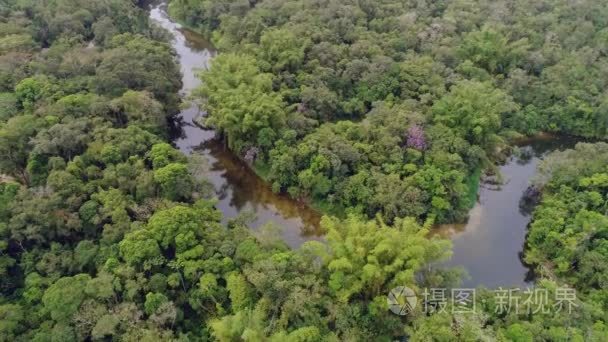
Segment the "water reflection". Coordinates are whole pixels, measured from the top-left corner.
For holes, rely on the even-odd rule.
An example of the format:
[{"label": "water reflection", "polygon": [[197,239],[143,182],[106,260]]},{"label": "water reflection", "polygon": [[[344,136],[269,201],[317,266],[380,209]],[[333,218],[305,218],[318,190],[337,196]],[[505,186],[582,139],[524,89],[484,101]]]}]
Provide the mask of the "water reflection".
[{"label": "water reflection", "polygon": [[[281,195],[274,194],[266,184],[218,141],[216,140],[214,131],[202,129],[193,124],[194,120],[204,114],[194,104],[187,104],[180,113],[174,125],[177,129],[173,141],[182,152],[190,154],[195,151],[208,159],[211,167],[208,177],[216,189],[218,200],[217,208],[223,212],[226,220],[248,212],[255,213],[255,218],[251,223],[252,228],[257,228],[270,221],[282,228],[285,241],[292,247],[298,246],[306,240],[319,239],[319,228],[320,214],[308,206]],[[186,96],[201,83],[196,76],[197,71],[209,67],[212,58],[216,53],[212,46],[200,35],[190,30],[183,28],[168,17],[165,3],[150,4],[150,18],[174,35],[172,43],[180,63],[183,85],[181,93]]]},{"label": "water reflection", "polygon": [[[464,267],[471,277],[462,285],[471,287],[482,285],[489,287],[526,286],[534,277],[522,262],[523,248],[527,226],[530,220],[530,206],[520,200],[535,172],[539,161],[550,151],[573,147],[573,140],[542,137],[531,140],[520,142],[520,149],[499,169],[505,179],[501,185],[486,184],[481,186],[477,205],[470,211],[470,218],[467,224],[454,224],[437,227],[433,233],[453,239],[453,257],[446,265]],[[179,124],[179,133],[174,140],[177,147],[185,153],[199,152],[209,160],[211,167],[209,178],[215,187],[219,201],[217,205],[227,219],[248,212],[256,213],[252,225],[255,229],[268,221],[276,222],[278,226],[284,227],[283,238],[292,246],[297,246],[308,239],[319,239],[318,225],[320,217],[319,213],[302,204],[283,196],[272,193],[269,187],[238,159],[218,142],[213,131],[200,129],[191,122],[202,114],[196,106],[189,106],[180,113]],[[195,71],[208,67],[215,52],[209,43],[195,32],[182,28],[167,17],[165,4],[153,5],[149,16],[174,35],[173,45],[178,55],[183,76],[182,94],[186,95],[199,84]]]},{"label": "water reflection", "polygon": [[576,142],[571,139],[557,139],[546,136],[519,142],[519,149],[499,168],[504,180],[501,185],[481,184],[478,202],[471,211],[469,220],[466,224],[456,225],[442,225],[436,228],[435,234],[451,238],[453,242],[453,256],[446,266],[463,266],[471,277],[463,282],[463,286],[472,287],[483,285],[491,288],[515,286],[522,287],[529,286],[534,278],[528,266],[523,263],[523,251],[527,227],[531,219],[532,205],[524,196],[536,171],[539,161],[551,151],[572,148]]}]

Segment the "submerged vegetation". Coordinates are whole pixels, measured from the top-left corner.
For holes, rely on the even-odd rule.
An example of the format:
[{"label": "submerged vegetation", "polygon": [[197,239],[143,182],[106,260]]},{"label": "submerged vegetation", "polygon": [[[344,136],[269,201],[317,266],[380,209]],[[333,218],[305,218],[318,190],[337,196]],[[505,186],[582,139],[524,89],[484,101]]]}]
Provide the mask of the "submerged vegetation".
[{"label": "submerged vegetation", "polygon": [[412,341],[603,341],[608,340],[606,274],[608,144],[580,144],[573,150],[554,154],[544,162],[537,187],[544,190],[527,238],[526,260],[538,266],[537,287],[555,296],[563,286],[577,289],[573,311],[505,312],[491,290],[478,289],[476,312],[456,313],[449,307],[433,314],[423,312],[423,302],[406,317],[389,312],[386,294],[395,286],[408,286],[421,294],[424,288],[456,286],[460,272],[433,267],[450,257],[450,242],[428,235],[432,223],[462,220],[471,206],[482,170],[492,166],[498,152],[513,136],[545,130],[603,139],[606,133],[605,86],[608,8],[600,2],[444,1],[172,0],[170,10],[178,19],[211,35],[222,52],[201,76],[203,84],[197,92],[209,113],[207,123],[222,133],[229,147],[261,171],[276,191],[320,202],[328,212],[342,212],[341,218],[325,216],[320,226],[328,233],[324,242],[311,241],[292,251],[267,227],[254,234],[240,217],[224,223],[197,158],[187,158],[168,143],[168,123],[179,109],[180,73],[166,33],[149,21],[146,12],[130,0],[6,0],[0,7],[0,341],[164,340],[275,341],[388,341],[407,336]]}]

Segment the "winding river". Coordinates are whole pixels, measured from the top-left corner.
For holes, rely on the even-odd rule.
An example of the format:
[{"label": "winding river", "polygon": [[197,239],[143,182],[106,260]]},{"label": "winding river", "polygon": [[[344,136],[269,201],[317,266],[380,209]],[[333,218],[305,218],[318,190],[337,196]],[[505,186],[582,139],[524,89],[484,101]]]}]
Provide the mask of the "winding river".
[{"label": "winding river", "polygon": [[[204,130],[193,124],[193,120],[202,114],[195,104],[181,111],[178,118],[181,131],[174,141],[175,145],[186,154],[199,153],[209,161],[210,169],[207,175],[214,187],[218,198],[217,208],[223,213],[226,220],[236,217],[240,214],[251,213],[256,215],[250,225],[255,229],[269,222],[275,222],[277,227],[281,227],[284,240],[292,247],[297,247],[307,240],[314,239],[321,239],[318,229],[320,218],[320,214],[306,205],[293,200],[286,196],[273,193],[269,186],[221,144],[215,137],[213,130]],[[207,68],[215,52],[210,44],[198,34],[179,25],[171,20],[167,14],[165,2],[151,5],[150,14],[151,19],[170,32],[174,38],[172,43],[180,63],[183,77],[182,95],[186,96],[200,84],[196,71]]]},{"label": "winding river", "polygon": [[477,202],[470,214],[467,224],[450,224],[437,227],[435,233],[453,239],[453,255],[447,266],[463,267],[469,276],[462,284],[467,287],[485,286],[489,288],[526,287],[532,286],[534,275],[529,267],[522,260],[524,245],[532,209],[524,198],[524,194],[536,172],[539,162],[550,152],[574,147],[576,141],[571,139],[543,136],[521,142],[518,153],[514,153],[499,169],[503,179],[500,185],[481,183]]},{"label": "winding river", "polygon": [[[529,209],[519,205],[522,196],[534,174],[539,161],[550,151],[574,146],[573,141],[550,139],[536,139],[524,143],[520,148],[522,153],[510,158],[500,169],[505,181],[501,186],[481,185],[478,204],[472,209],[468,223],[459,225],[443,225],[436,228],[435,233],[452,239],[454,245],[452,258],[447,266],[462,266],[470,276],[462,285],[468,287],[485,286],[491,288],[516,286],[527,287],[533,279],[529,269],[521,260],[527,227],[530,221]],[[250,226],[255,228],[272,221],[283,229],[283,238],[290,246],[295,247],[310,239],[322,239],[318,230],[320,214],[307,206],[282,195],[273,194],[270,187],[220,143],[212,130],[204,130],[193,124],[193,119],[203,114],[193,105],[181,111],[179,116],[181,132],[174,140],[175,145],[186,154],[201,153],[210,163],[209,177],[216,191],[219,202],[217,206],[227,220],[245,212],[256,214]],[[168,17],[165,4],[151,5],[150,18],[174,35],[173,46],[177,53],[183,76],[182,95],[187,96],[200,82],[196,75],[198,70],[207,68],[215,52],[210,44],[198,34],[179,25]]]}]

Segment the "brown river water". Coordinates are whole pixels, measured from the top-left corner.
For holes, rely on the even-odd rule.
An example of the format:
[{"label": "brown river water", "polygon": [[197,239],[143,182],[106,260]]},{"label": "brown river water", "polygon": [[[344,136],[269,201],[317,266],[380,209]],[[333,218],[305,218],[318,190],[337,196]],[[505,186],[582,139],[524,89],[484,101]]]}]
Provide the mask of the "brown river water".
[{"label": "brown river water", "polygon": [[[468,287],[485,286],[490,288],[520,286],[530,286],[534,278],[528,267],[521,261],[527,228],[530,219],[529,208],[520,205],[522,196],[535,172],[539,161],[548,153],[554,150],[573,147],[574,142],[570,140],[541,138],[528,141],[519,146],[522,152],[521,157],[513,156],[500,167],[505,183],[497,187],[481,184],[478,203],[471,211],[468,223],[437,226],[434,233],[453,240],[453,256],[446,266],[462,266],[469,275],[462,285]],[[186,154],[199,153],[209,160],[210,166],[209,178],[215,188],[218,200],[217,206],[227,220],[245,212],[256,214],[251,226],[255,229],[268,222],[273,222],[282,229],[283,239],[293,248],[310,239],[322,239],[319,229],[320,214],[306,205],[291,199],[286,196],[273,193],[268,185],[216,139],[214,131],[202,129],[194,124],[192,120],[203,114],[193,105],[180,112],[181,133],[174,140],[175,145]],[[202,36],[173,22],[166,13],[166,4],[151,5],[150,18],[174,35],[173,46],[177,53],[183,76],[182,94],[186,96],[200,84],[197,72],[208,67],[211,60],[216,53],[211,45]]]},{"label": "brown river water", "polygon": [[[215,188],[218,200],[217,207],[224,215],[225,219],[233,218],[242,213],[252,213],[256,215],[250,225],[256,229],[270,221],[282,228],[282,235],[287,244],[295,248],[305,241],[313,239],[321,239],[318,227],[321,215],[316,211],[304,204],[291,199],[286,196],[273,193],[268,185],[253,172],[238,158],[224,147],[222,143],[215,139],[215,133],[211,130],[205,130],[193,124],[193,120],[202,114],[196,105],[192,105],[182,110],[179,116],[181,132],[174,140],[175,145],[184,153],[189,154],[195,152],[201,154],[209,161],[210,169],[207,176]],[[180,63],[183,77],[182,95],[186,96],[200,84],[197,72],[209,67],[209,63],[216,53],[208,42],[198,34],[190,30],[183,28],[168,17],[165,3],[158,5],[151,5],[150,14],[152,20],[173,34],[174,38],[172,43]]]}]

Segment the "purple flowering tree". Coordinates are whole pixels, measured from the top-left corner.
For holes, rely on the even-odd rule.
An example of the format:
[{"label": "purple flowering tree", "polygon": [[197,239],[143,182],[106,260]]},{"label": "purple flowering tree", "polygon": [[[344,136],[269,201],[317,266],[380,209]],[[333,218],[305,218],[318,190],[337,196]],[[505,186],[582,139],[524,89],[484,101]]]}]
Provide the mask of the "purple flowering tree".
[{"label": "purple flowering tree", "polygon": [[427,144],[425,136],[423,127],[417,124],[409,127],[407,132],[406,147],[412,148],[423,151],[427,148]]}]

